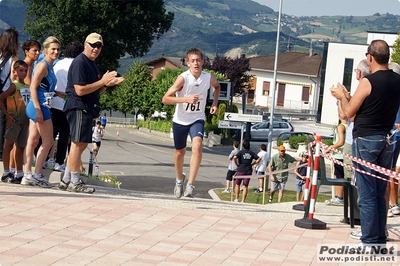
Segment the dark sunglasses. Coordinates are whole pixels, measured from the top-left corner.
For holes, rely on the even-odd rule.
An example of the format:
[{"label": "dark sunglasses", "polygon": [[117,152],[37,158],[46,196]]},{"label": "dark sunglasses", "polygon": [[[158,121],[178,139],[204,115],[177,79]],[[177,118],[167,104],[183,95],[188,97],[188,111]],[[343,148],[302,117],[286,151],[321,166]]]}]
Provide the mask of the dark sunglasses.
[{"label": "dark sunglasses", "polygon": [[101,49],[103,45],[100,43],[101,44],[93,43],[95,44],[88,43],[92,48],[96,48]]}]

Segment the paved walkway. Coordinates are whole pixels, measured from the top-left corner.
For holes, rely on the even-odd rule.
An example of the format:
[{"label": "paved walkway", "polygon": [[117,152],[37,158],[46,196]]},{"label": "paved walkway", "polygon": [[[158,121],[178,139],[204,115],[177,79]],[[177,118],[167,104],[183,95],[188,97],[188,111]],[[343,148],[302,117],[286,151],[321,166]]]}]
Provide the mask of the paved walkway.
[{"label": "paved walkway", "polygon": [[[317,244],[355,244],[359,241],[349,238],[350,227],[339,222],[343,210],[339,207],[327,207],[322,204],[317,204],[315,218],[327,223],[327,230],[313,230],[294,227],[294,220],[302,218],[302,212],[292,210],[292,203],[260,205],[232,203],[202,199],[177,199],[172,196],[98,187],[94,195],[85,195],[59,191],[55,188],[47,189],[0,183],[0,265],[27,265],[31,266],[58,265],[193,265],[336,265],[339,264],[318,263],[316,255]],[[388,220],[391,241],[400,242],[400,216]],[[387,262],[367,265],[388,265]]]}]

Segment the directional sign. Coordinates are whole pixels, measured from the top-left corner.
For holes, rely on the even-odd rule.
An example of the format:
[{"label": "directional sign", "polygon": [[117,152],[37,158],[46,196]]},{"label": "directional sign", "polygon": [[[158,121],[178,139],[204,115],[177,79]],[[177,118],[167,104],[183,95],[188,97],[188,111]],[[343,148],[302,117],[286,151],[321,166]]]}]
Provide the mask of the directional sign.
[{"label": "directional sign", "polygon": [[250,115],[246,114],[230,113],[225,113],[224,120],[234,121],[249,122],[262,122],[262,115]]},{"label": "directional sign", "polygon": [[231,121],[223,120],[219,120],[218,127],[218,128],[233,129],[241,129],[242,123],[243,122]]}]

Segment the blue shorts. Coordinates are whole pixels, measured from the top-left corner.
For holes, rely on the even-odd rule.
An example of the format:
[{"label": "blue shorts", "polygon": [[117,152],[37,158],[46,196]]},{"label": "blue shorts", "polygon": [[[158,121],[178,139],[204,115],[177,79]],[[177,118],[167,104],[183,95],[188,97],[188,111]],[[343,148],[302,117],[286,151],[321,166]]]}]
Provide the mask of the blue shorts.
[{"label": "blue shorts", "polygon": [[[36,110],[34,106],[32,101],[29,101],[28,105],[26,107],[26,114],[29,119],[36,123]],[[45,121],[51,119],[50,109],[47,107],[40,105],[41,110],[43,115],[43,121]]]},{"label": "blue shorts", "polygon": [[175,123],[173,123],[173,129],[174,143],[175,149],[179,150],[185,148],[187,144],[187,136],[190,135],[192,141],[194,137],[201,137],[203,140],[204,132],[204,120],[198,120],[193,123],[194,124],[186,125],[182,125]]}]

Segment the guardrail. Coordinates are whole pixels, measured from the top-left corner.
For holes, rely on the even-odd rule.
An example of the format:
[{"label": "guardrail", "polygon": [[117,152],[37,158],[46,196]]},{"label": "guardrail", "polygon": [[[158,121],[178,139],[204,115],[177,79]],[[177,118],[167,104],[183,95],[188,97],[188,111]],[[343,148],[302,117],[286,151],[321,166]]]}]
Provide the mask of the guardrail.
[{"label": "guardrail", "polygon": [[136,122],[135,118],[129,118],[113,117],[108,117],[107,119],[107,123],[110,124],[117,124],[128,125],[132,125],[136,124]]}]

